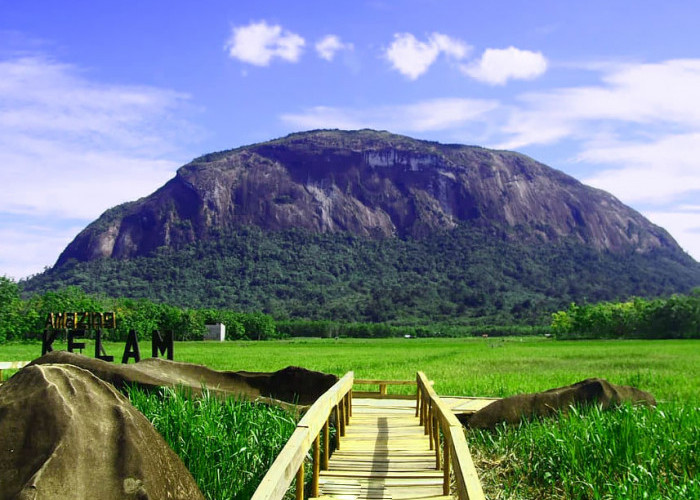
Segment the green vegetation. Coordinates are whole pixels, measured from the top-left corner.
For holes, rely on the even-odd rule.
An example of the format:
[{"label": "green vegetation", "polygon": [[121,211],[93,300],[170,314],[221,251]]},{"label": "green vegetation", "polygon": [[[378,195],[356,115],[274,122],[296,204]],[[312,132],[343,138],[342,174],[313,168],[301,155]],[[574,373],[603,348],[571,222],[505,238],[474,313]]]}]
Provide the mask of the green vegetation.
[{"label": "green vegetation", "polygon": [[674,295],[667,299],[646,300],[638,298],[628,302],[616,303],[609,302],[580,306],[572,303],[568,310],[554,313],[551,326],[554,333],[561,338],[700,338],[700,288],[696,288],[690,295]]},{"label": "green vegetation", "polygon": [[[176,342],[174,348],[175,361],[200,363],[218,370],[272,371],[293,365],[340,375],[353,370],[357,378],[414,379],[416,370],[421,369],[432,379],[439,394],[483,396],[508,396],[522,392],[533,392],[570,384],[591,377],[601,377],[617,384],[632,385],[651,392],[658,400],[700,404],[700,340],[585,340],[571,341],[540,338],[510,338],[420,339],[294,339],[263,342],[249,341],[227,342]],[[41,355],[41,345],[37,342],[14,342],[0,346],[0,360],[31,360]],[[105,350],[111,354],[123,352],[124,342],[105,342]],[[91,356],[94,346],[88,341],[85,352]],[[55,342],[55,349],[65,349],[65,344]]]},{"label": "green vegetation", "polygon": [[[500,498],[695,498],[698,491],[698,464],[700,383],[700,340],[555,340],[539,338],[397,339],[297,339],[266,342],[176,342],[175,360],[202,363],[216,369],[272,371],[292,364],[341,375],[352,369],[358,378],[414,379],[416,369],[422,369],[432,380],[439,395],[460,395],[507,396],[522,392],[533,392],[573,383],[589,377],[601,377],[617,384],[632,385],[652,393],[660,402],[657,410],[624,407],[615,411],[582,410],[560,419],[529,423],[490,434],[468,431],[468,439],[479,471],[489,493],[505,488]],[[32,359],[40,355],[40,344],[13,342],[0,347],[0,360]],[[121,352],[123,344],[106,343],[107,352]]]},{"label": "green vegetation", "polygon": [[610,498],[640,499],[647,498],[700,498],[700,482],[697,478],[698,467],[697,448],[700,441],[700,413],[695,407],[678,404],[663,404],[657,409],[625,405],[613,411],[604,411],[597,407],[573,409],[566,415],[560,415],[556,420],[526,422],[516,427],[500,427],[495,433],[468,429],[467,434],[476,463],[481,465],[482,481],[486,486],[486,493],[493,498],[539,498],[595,499]]},{"label": "green vegetation", "polygon": [[177,340],[201,340],[207,323],[224,323],[227,328],[227,337],[232,340],[245,339],[263,340],[278,337],[274,321],[270,316],[257,312],[243,313],[226,310],[182,308],[144,299],[116,298],[88,294],[75,286],[69,286],[57,291],[49,291],[43,294],[36,294],[24,301],[20,298],[18,285],[8,278],[0,277],[0,342],[40,337],[44,329],[47,315],[52,312],[115,312],[117,319],[117,329],[105,331],[105,338],[113,340],[124,340],[130,330],[135,330],[140,338],[149,338],[153,330],[172,331]]},{"label": "green vegetation", "polygon": [[281,409],[234,399],[219,400],[205,391],[201,397],[193,398],[181,391],[165,388],[158,393],[149,393],[133,388],[127,392],[132,404],[146,416],[175,452],[180,456],[206,498],[213,500],[229,499],[238,500],[249,499],[269,467],[293,432],[296,426],[295,417]]},{"label": "green vegetation", "polygon": [[700,267],[689,258],[665,253],[617,255],[589,249],[572,240],[554,244],[532,241],[532,231],[463,224],[451,231],[431,234],[422,239],[401,238],[369,239],[347,234],[317,234],[296,230],[268,232],[252,227],[217,235],[214,240],[201,240],[177,249],[160,248],[151,255],[127,260],[105,259],[88,262],[72,261],[20,283],[24,297],[75,285],[91,294],[144,299],[189,308],[212,308],[247,312],[260,311],[279,319],[331,320],[341,322],[388,322],[407,325],[440,322],[473,326],[523,324],[544,325],[550,313],[565,308],[571,303],[625,300],[633,296],[650,298],[688,292],[700,283]]}]

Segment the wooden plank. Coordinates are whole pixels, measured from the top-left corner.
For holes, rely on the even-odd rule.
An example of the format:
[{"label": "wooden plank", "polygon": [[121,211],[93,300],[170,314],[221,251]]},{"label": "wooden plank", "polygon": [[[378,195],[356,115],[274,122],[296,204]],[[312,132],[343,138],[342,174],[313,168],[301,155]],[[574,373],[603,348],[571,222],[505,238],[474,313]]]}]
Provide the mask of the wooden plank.
[{"label": "wooden plank", "polygon": [[393,380],[371,379],[355,379],[354,385],[376,385],[380,384],[389,385],[416,385],[416,380]]},{"label": "wooden plank", "polygon": [[470,415],[484,408],[500,398],[472,397],[460,397],[440,396],[440,399],[443,400],[453,413],[457,415],[464,414]]},{"label": "wooden plank", "polygon": [[406,400],[415,401],[415,395],[393,394],[384,395],[377,392],[359,391],[353,390],[354,394],[359,397],[365,398],[378,399],[380,400],[385,399],[402,399]]},{"label": "wooden plank", "polygon": [[[389,478],[396,479],[400,479],[417,480],[437,478],[441,480],[443,475],[442,471],[428,470],[420,470],[416,471],[391,471],[381,474],[381,479],[384,480]],[[373,475],[358,471],[341,471],[331,469],[330,471],[321,471],[321,477],[348,477],[360,479],[362,478],[371,479]]]}]

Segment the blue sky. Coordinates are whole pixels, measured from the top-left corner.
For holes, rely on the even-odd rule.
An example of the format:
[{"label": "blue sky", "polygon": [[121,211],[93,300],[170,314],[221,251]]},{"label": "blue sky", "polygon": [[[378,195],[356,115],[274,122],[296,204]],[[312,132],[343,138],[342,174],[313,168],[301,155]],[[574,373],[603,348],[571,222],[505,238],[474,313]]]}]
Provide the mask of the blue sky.
[{"label": "blue sky", "polygon": [[0,1],[0,275],[22,278],[53,264],[63,248],[86,225],[111,206],[149,194],[173,176],[178,167],[201,154],[272,139],[297,131],[319,128],[377,128],[425,139],[517,150],[609,192],[670,231],[685,250],[700,261],[700,32],[700,3],[692,1],[385,1],[81,1]]}]

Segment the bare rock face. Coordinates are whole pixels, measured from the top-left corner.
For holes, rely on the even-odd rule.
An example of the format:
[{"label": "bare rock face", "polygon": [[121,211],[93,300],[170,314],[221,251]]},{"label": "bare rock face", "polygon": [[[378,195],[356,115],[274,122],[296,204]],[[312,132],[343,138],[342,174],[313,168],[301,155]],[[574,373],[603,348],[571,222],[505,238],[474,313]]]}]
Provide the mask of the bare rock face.
[{"label": "bare rock face", "polygon": [[112,386],[100,380],[85,369],[67,365],[36,365],[26,367],[0,387],[0,499],[43,500],[84,500],[169,499],[195,500],[204,498],[189,472],[179,458],[168,446],[146,418],[139,412]]},{"label": "bare rock face", "polygon": [[147,198],[111,209],[80,233],[59,257],[58,266],[70,259],[85,261],[104,257],[127,258],[147,254],[158,247],[183,245],[201,239],[214,239],[224,230],[253,225],[270,231],[296,228],[317,232],[348,232],[365,237],[424,236],[432,232],[450,230],[462,221],[517,229],[533,242],[552,242],[571,237],[593,248],[614,252],[648,252],[658,248],[670,248],[682,252],[670,235],[607,193],[581,184],[575,179],[520,154],[459,145],[444,145],[371,130],[352,131],[318,131],[294,134],[281,139],[204,156],[180,168],[175,178]]},{"label": "bare rock face", "polygon": [[171,361],[158,358],[148,358],[134,364],[121,364],[108,362],[65,351],[53,351],[33,361],[31,365],[63,364],[76,366],[86,370],[102,380],[111,384],[118,388],[134,384],[150,389],[166,386],[171,387],[185,387],[197,394],[203,386],[213,393],[225,396],[234,396],[250,400],[266,398],[288,403],[279,405],[292,407],[296,404],[309,405],[336,383],[338,379],[335,375],[309,370],[297,367],[290,367],[274,372],[222,371],[216,371],[202,365]]},{"label": "bare rock face", "polygon": [[472,415],[467,421],[468,427],[484,429],[493,429],[500,423],[516,424],[528,418],[554,416],[558,411],[567,412],[570,406],[587,406],[596,404],[606,409],[625,402],[655,406],[656,402],[653,396],[649,393],[630,386],[614,385],[603,379],[590,378],[572,385],[553,389],[544,392],[531,394],[521,394],[495,401]]}]

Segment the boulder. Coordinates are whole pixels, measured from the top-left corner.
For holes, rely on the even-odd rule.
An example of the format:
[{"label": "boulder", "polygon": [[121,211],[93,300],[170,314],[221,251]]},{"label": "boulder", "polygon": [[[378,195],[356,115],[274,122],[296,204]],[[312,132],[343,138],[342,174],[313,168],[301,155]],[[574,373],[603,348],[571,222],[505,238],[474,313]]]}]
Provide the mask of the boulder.
[{"label": "boulder", "polygon": [[527,394],[521,394],[495,401],[467,418],[466,424],[471,428],[492,429],[501,423],[516,424],[525,419],[551,416],[560,412],[566,413],[571,406],[584,406],[596,404],[605,409],[625,402],[655,406],[656,402],[653,396],[649,393],[630,386],[614,385],[603,379],[597,378],[590,378],[569,386],[556,388],[539,393]]},{"label": "boulder", "polygon": [[88,371],[77,366],[44,364],[25,367],[0,387],[0,500],[19,499],[23,500],[94,499],[107,500],[204,499],[189,471],[144,416],[117,390]]},{"label": "boulder", "polygon": [[48,364],[68,364],[80,367],[89,371],[94,375],[120,389],[127,385],[135,384],[143,388],[150,389],[165,386],[175,387],[180,385],[198,393],[204,385],[211,393],[223,395],[232,395],[250,400],[263,400],[274,403],[280,401],[292,404],[309,405],[339,380],[336,376],[297,367],[290,367],[274,372],[222,371],[216,371],[201,365],[171,361],[159,358],[148,358],[133,364],[125,364],[113,363],[65,351],[53,351],[33,361],[29,366]]}]

